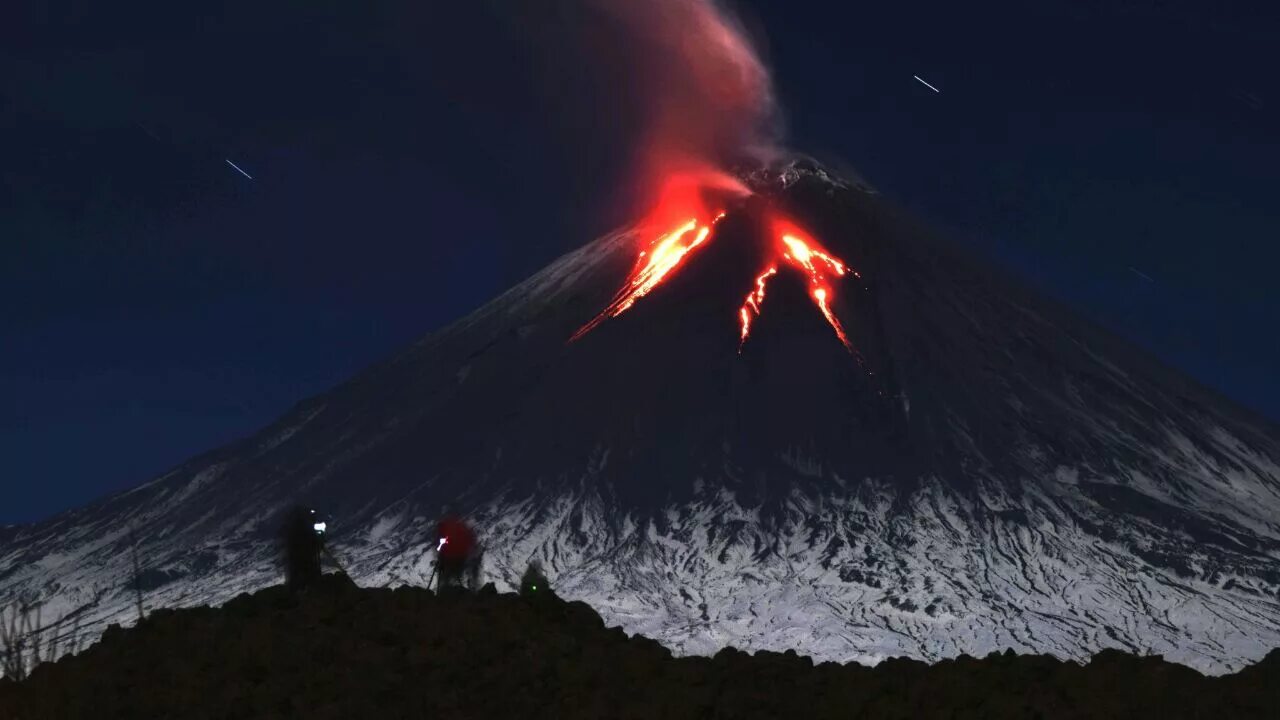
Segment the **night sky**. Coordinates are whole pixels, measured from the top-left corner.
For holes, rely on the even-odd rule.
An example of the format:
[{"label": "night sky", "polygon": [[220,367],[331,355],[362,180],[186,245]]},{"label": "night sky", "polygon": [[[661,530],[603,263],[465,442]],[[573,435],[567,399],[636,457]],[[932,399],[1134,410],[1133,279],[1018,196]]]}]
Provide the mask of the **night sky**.
[{"label": "night sky", "polygon": [[[252,432],[291,407],[470,310],[561,254],[629,217],[623,189],[638,124],[626,66],[583,50],[610,44],[581,36],[581,1],[498,0],[450,4],[403,0],[231,2],[197,10],[189,3],[84,2],[8,5],[0,16],[0,507],[0,523],[31,521],[149,479],[190,456]],[[1275,5],[1180,0],[820,3],[743,1],[735,5],[772,70],[789,146],[857,169],[884,194],[1041,289],[1270,419],[1280,421],[1280,293],[1274,279],[1280,252],[1280,56]]]}]

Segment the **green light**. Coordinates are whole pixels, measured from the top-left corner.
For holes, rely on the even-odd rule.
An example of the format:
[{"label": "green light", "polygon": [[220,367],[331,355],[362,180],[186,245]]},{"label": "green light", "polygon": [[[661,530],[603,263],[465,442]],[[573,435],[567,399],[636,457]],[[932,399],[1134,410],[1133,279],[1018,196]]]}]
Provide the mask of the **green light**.
[{"label": "green light", "polygon": [[534,585],[530,588],[535,591],[537,590],[537,586],[535,585]]}]

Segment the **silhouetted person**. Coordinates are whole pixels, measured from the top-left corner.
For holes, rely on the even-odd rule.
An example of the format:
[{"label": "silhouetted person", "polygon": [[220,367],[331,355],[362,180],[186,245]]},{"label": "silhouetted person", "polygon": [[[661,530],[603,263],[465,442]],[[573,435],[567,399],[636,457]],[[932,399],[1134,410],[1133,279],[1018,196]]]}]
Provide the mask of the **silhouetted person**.
[{"label": "silhouetted person", "polygon": [[550,593],[549,583],[541,568],[541,564],[536,560],[531,560],[524,574],[521,579],[520,588],[520,594],[526,596],[537,595],[541,594],[545,595]]},{"label": "silhouetted person", "polygon": [[299,590],[314,585],[321,577],[321,559],[323,551],[325,524],[319,520],[314,510],[298,506],[291,510],[286,517],[283,532],[284,555],[287,587],[294,590]]},{"label": "silhouetted person", "polygon": [[481,578],[483,570],[484,545],[477,542],[472,551],[466,565],[466,576],[467,586],[473,591],[478,591],[481,587]]},{"label": "silhouetted person", "polygon": [[473,558],[476,542],[475,533],[461,520],[454,517],[447,517],[439,523],[437,537],[437,569],[439,577],[438,589],[442,591],[446,588],[462,586],[464,574]]}]

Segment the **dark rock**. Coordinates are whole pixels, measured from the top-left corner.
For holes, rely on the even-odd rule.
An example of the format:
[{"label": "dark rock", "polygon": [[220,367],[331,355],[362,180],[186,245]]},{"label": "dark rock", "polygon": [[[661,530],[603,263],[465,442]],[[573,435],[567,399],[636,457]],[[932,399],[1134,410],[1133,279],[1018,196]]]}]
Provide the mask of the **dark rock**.
[{"label": "dark rock", "polygon": [[597,613],[583,602],[562,602],[550,594],[521,597],[484,589],[478,594],[449,592],[444,599],[417,588],[358,590],[345,577],[331,577],[296,595],[274,588],[236,598],[223,607],[155,611],[140,629],[109,628],[100,643],[75,656],[42,665],[20,684],[0,679],[0,717],[28,720],[92,718],[278,718],[440,717],[671,718],[903,718],[1280,717],[1280,650],[1235,675],[1210,678],[1157,657],[1136,657],[1114,649],[1102,652],[1086,665],[1004,651],[980,660],[965,656],[931,665],[898,657],[873,668],[825,663],[815,667],[801,649],[751,654],[725,647],[713,657],[675,657],[657,641],[603,626]]},{"label": "dark rock", "polygon": [[726,646],[715,654],[714,659],[720,662],[741,660],[750,657],[748,654],[736,648]]},{"label": "dark rock", "polygon": [[106,644],[119,641],[121,639],[122,629],[118,623],[110,623],[102,634],[100,642]]}]

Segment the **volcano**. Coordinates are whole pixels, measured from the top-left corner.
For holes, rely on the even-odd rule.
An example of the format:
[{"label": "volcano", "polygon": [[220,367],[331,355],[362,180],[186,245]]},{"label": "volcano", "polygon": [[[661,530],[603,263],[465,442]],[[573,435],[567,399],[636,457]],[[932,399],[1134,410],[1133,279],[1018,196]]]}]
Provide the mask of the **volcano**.
[{"label": "volcano", "polygon": [[281,580],[272,540],[283,509],[304,500],[327,514],[333,551],[360,584],[425,584],[434,562],[433,525],[445,511],[469,517],[486,549],[486,575],[502,590],[513,589],[530,559],[538,559],[561,597],[589,602],[609,624],[654,638],[681,654],[710,654],[725,646],[799,652],[821,660],[873,662],[896,655],[928,660],[1009,649],[1082,659],[1104,648],[1158,654],[1210,673],[1233,671],[1280,645],[1280,440],[1275,428],[933,236],[859,180],[841,178],[813,161],[802,160],[740,174],[742,187],[666,247],[681,256],[639,296],[633,291],[665,234],[636,228],[615,232],[570,253],[486,305],[327,393],[304,402],[253,437],[205,454],[140,487],[34,525],[0,528],[0,600],[20,595],[46,599],[45,617],[65,615],[90,634],[134,615],[130,533],[136,534],[148,607],[216,603]]}]

